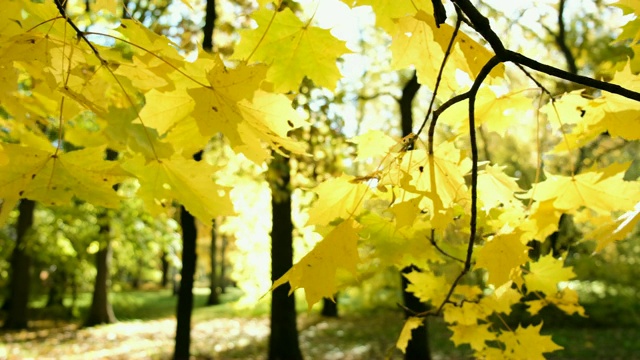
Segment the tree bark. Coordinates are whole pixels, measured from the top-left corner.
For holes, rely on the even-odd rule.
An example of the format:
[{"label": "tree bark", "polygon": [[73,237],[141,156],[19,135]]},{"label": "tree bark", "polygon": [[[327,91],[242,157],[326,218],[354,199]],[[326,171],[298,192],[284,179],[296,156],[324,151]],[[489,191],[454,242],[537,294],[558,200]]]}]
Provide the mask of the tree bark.
[{"label": "tree bark", "polygon": [[207,305],[216,305],[220,304],[218,293],[217,261],[217,243],[216,224],[215,219],[212,223],[211,237],[210,250],[210,262],[211,266],[210,279],[210,293],[207,301]]},{"label": "tree bark", "polygon": [[168,256],[166,252],[167,251],[163,251],[161,255],[161,269],[162,273],[161,278],[161,286],[163,289],[166,288],[169,280],[170,275],[169,277],[170,264],[167,258]]},{"label": "tree bark", "polygon": [[215,25],[215,21],[217,17],[214,0],[208,0],[206,5],[205,20],[205,24],[203,28],[203,49],[208,52],[212,52],[214,47],[213,36],[214,29]]},{"label": "tree bark", "polygon": [[334,296],[335,302],[328,298],[323,298],[323,304],[321,312],[321,316],[328,317],[338,317],[338,297],[336,293]]},{"label": "tree bark", "polygon": [[221,294],[225,294],[227,285],[226,272],[226,251],[228,244],[227,236],[223,235],[222,240],[220,252],[220,273],[219,280],[220,290]]},{"label": "tree bark", "polygon": [[183,237],[182,262],[181,279],[178,297],[177,312],[177,322],[175,344],[174,359],[179,360],[189,360],[191,319],[191,314],[193,307],[193,290],[194,276],[197,258],[196,251],[196,247],[197,231],[195,223],[195,218],[182,205],[180,217]]},{"label": "tree bark", "polygon": [[11,258],[11,275],[9,287],[10,292],[7,306],[9,310],[7,317],[3,326],[6,329],[26,329],[28,326],[28,306],[30,287],[31,258],[27,249],[27,241],[26,234],[33,224],[33,220],[35,205],[34,201],[27,199],[21,199],[19,206],[19,215],[16,226],[16,243]]},{"label": "tree bark", "polygon": [[108,299],[109,276],[112,253],[110,234],[110,219],[105,209],[100,216],[100,235],[102,243],[100,249],[96,254],[96,267],[97,271],[90,310],[87,318],[85,321],[84,326],[88,327],[101,324],[115,323],[117,320],[113,312],[112,306]]},{"label": "tree bark", "polygon": [[64,295],[67,284],[67,277],[66,272],[61,269],[62,268],[58,268],[49,275],[50,283],[47,304],[44,306],[49,307],[62,307],[63,305]]},{"label": "tree bark", "polygon": [[[402,96],[399,102],[401,114],[401,124],[403,137],[408,136],[412,131],[413,124],[412,107],[412,103],[421,85],[417,81],[417,76],[414,71],[413,77],[404,85]],[[411,339],[407,346],[405,354],[405,359],[409,360],[418,359],[431,359],[428,341],[428,332],[426,320],[421,326],[413,330]],[[418,313],[423,312],[427,310],[427,306],[411,293],[406,290],[409,283],[407,279],[402,274],[411,272],[416,267],[410,266],[402,269],[401,277],[403,301],[406,308]],[[413,315],[409,311],[405,311],[405,318]]]},{"label": "tree bark", "polygon": [[[291,217],[290,169],[288,159],[274,153],[274,157],[270,165],[269,172],[271,176],[270,183],[272,194],[272,216],[271,279],[275,281],[287,272],[293,264],[293,225]],[[271,331],[269,339],[268,360],[298,360],[303,358],[299,346],[296,318],[295,299],[294,294],[288,295],[290,288],[288,283],[277,288],[272,292],[271,309]]]}]

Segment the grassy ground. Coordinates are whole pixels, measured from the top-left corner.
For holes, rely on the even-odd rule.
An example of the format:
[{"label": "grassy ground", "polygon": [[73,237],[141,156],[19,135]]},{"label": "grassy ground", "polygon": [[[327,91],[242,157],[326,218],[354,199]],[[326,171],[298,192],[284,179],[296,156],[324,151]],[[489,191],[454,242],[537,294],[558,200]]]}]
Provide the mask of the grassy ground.
[{"label": "grassy ground", "polygon": [[[112,298],[114,310],[121,323],[85,329],[79,328],[77,322],[48,322],[46,313],[36,312],[40,320],[31,324],[34,328],[29,331],[0,333],[0,358],[14,359],[41,358],[80,359],[169,359],[173,349],[175,298],[169,291],[154,292],[131,292],[114,294]],[[402,315],[397,309],[387,308],[363,312],[344,312],[339,319],[325,319],[312,312],[300,311],[299,322],[301,348],[307,359],[401,359],[401,353],[393,347],[402,325]],[[192,343],[191,351],[196,359],[265,359],[266,346],[269,330],[266,302],[250,309],[236,307],[231,301],[221,305],[205,307],[206,294],[197,292],[193,316]],[[565,350],[549,354],[551,359],[640,359],[640,328],[617,328],[557,327],[547,330]],[[471,359],[471,353],[468,347],[455,348],[449,340],[450,332],[439,319],[430,319],[430,343],[434,359]],[[82,314],[89,301],[82,296],[78,303]],[[232,293],[224,296],[222,300],[229,301],[238,296]]]}]

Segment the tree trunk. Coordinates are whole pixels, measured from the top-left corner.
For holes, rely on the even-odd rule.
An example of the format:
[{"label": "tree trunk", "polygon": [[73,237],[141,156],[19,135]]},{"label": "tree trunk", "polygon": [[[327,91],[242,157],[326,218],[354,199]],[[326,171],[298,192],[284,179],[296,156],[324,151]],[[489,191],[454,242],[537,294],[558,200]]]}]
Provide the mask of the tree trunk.
[{"label": "tree trunk", "polygon": [[108,298],[109,276],[112,253],[110,234],[110,220],[107,212],[104,210],[100,217],[100,235],[102,239],[101,249],[96,254],[96,265],[97,271],[91,305],[89,313],[84,325],[88,327],[101,324],[115,323],[117,320],[113,312],[113,310]]},{"label": "tree trunk", "polygon": [[206,6],[205,20],[205,24],[203,28],[203,49],[208,52],[212,52],[214,43],[213,40],[213,34],[215,25],[215,21],[217,17],[214,0],[208,0]]},{"label": "tree trunk", "polygon": [[47,303],[46,302],[46,307],[62,307],[63,305],[64,295],[67,284],[67,276],[65,272],[59,268],[50,274],[50,284]]},{"label": "tree trunk", "polygon": [[226,272],[226,251],[228,244],[227,236],[223,235],[222,238],[222,242],[220,252],[220,278],[219,276],[220,292],[221,294],[225,294],[227,285]]},{"label": "tree trunk", "polygon": [[197,231],[194,217],[182,206],[181,208],[180,219],[182,230],[183,249],[182,250],[182,266],[177,308],[177,321],[174,356],[175,360],[189,360],[191,320],[191,314],[193,306],[193,290],[194,276],[197,258],[196,251],[196,247]]},{"label": "tree trunk", "polygon": [[207,305],[216,305],[220,304],[218,293],[217,263],[216,255],[217,245],[216,223],[215,220],[212,223],[211,237],[210,250],[210,262],[211,266],[210,279],[210,293],[207,301]]},{"label": "tree trunk", "polygon": [[[428,338],[428,331],[426,318],[422,325],[412,330],[412,335],[411,339],[408,343],[405,354],[405,359],[409,360],[418,359],[423,360],[431,359]],[[414,312],[414,313],[405,310],[405,319],[415,313],[423,312],[427,311],[427,306],[411,293],[406,290],[409,282],[405,277],[401,275],[402,280],[403,298],[404,304],[406,308]],[[418,268],[411,266],[403,268],[402,273],[408,273]]]},{"label": "tree trunk", "polygon": [[32,228],[35,205],[34,201],[26,199],[21,199],[19,206],[19,215],[16,226],[16,243],[11,258],[11,275],[9,287],[10,294],[7,303],[9,311],[4,324],[4,329],[26,329],[28,326],[28,306],[30,287],[30,274],[31,258],[28,252],[26,235],[28,230]]},{"label": "tree trunk", "polygon": [[161,278],[161,286],[163,289],[166,288],[169,280],[169,276],[170,264],[167,258],[168,256],[166,252],[167,251],[163,251],[161,255],[161,269],[162,273]]},{"label": "tree trunk", "polygon": [[[272,192],[272,229],[271,236],[272,240],[271,257],[272,263],[271,267],[272,273],[271,280],[275,281],[287,272],[293,264],[293,225],[291,217],[291,193],[289,185],[290,179],[290,171],[288,159],[274,153],[274,158],[271,163],[269,172],[274,178],[269,180]],[[303,359],[299,346],[296,319],[295,298],[294,294],[288,295],[290,288],[288,283],[277,288],[272,292],[271,311],[271,331],[269,339],[269,345],[268,360],[294,360]]]},{"label": "tree trunk", "polygon": [[[402,96],[399,102],[401,114],[401,124],[403,137],[408,136],[412,131],[413,126],[412,107],[412,102],[421,86],[417,81],[417,76],[414,71],[412,78],[408,81],[403,89]],[[421,326],[412,331],[412,337],[408,344],[405,354],[405,359],[409,360],[418,359],[430,359],[430,354],[428,342],[428,332],[426,320]],[[401,274],[403,299],[405,307],[415,312],[423,312],[427,310],[427,306],[423,303],[411,293],[406,290],[409,283],[402,273],[410,273],[415,267],[407,267],[402,270]],[[405,318],[413,314],[405,310]]]},{"label": "tree trunk", "polygon": [[328,317],[338,317],[338,297],[336,293],[334,296],[335,302],[328,298],[323,298],[323,304],[321,312],[321,316]]}]

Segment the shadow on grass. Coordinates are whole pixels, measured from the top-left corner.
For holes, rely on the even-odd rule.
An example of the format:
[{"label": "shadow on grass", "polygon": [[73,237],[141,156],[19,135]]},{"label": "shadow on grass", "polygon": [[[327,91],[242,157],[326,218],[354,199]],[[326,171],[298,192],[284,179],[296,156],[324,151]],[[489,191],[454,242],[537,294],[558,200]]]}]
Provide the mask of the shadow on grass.
[{"label": "shadow on grass", "polygon": [[[177,299],[169,290],[125,292],[112,294],[113,307],[121,323],[88,329],[78,329],[77,322],[67,322],[55,328],[46,328],[37,324],[36,328],[29,331],[0,333],[0,342],[17,352],[15,358],[63,357],[61,358],[170,359],[175,325],[173,318]],[[327,319],[319,316],[316,309],[309,313],[303,310],[306,304],[300,300],[299,328],[301,349],[307,359],[401,359],[402,355],[394,346],[403,323],[401,312],[394,308],[360,311],[345,308],[339,319]],[[191,351],[196,359],[266,359],[269,329],[268,316],[268,299],[264,299],[251,309],[237,308],[232,302],[240,293],[232,291],[222,297],[223,305],[205,306],[207,297],[205,292],[196,291],[193,316],[192,345]],[[550,359],[640,359],[640,329],[620,327],[587,327],[546,314],[544,333],[566,349],[546,355]],[[434,359],[471,359],[473,354],[468,346],[455,347],[450,340],[451,332],[441,320],[429,318],[430,343]],[[0,351],[0,358],[6,357]]]}]

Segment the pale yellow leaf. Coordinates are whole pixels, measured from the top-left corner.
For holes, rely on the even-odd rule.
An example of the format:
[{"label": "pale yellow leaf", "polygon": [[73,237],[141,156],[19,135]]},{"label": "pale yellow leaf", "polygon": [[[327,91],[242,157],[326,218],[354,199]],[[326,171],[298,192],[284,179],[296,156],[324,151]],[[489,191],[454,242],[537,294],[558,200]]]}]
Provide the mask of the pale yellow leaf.
[{"label": "pale yellow leaf", "polygon": [[307,254],[286,273],[273,283],[272,290],[289,281],[292,293],[297,288],[304,288],[307,302],[309,309],[324,297],[331,297],[337,292],[336,272],[340,267],[355,276],[357,271],[356,267],[359,261],[357,242],[359,237],[357,233],[358,227],[357,223],[352,220],[344,220],[330,232]]},{"label": "pale yellow leaf", "polygon": [[422,325],[424,320],[423,318],[413,317],[409,317],[405,322],[399,337],[396,343],[396,347],[404,353],[406,352],[406,348],[408,344],[412,337],[412,331]]},{"label": "pale yellow leaf", "polygon": [[531,262],[529,266],[529,271],[524,276],[525,283],[529,292],[540,291],[548,295],[556,294],[559,282],[568,281],[576,276],[571,267],[564,267],[564,261],[560,259],[556,259],[552,254],[549,254],[539,258],[537,262]]},{"label": "pale yellow leaf", "polygon": [[448,325],[449,329],[454,332],[451,339],[457,347],[462,344],[468,344],[476,351],[480,351],[486,347],[485,342],[495,340],[497,335],[489,330],[490,324],[468,324],[470,325],[459,324],[455,325]]},{"label": "pale yellow leaf", "polygon": [[308,225],[324,225],[338,218],[347,219],[358,215],[361,211],[366,193],[370,190],[368,186],[357,181],[351,176],[344,174],[339,177],[328,180],[322,183],[312,190],[319,196],[319,200],[314,203],[309,211],[309,216]]}]

